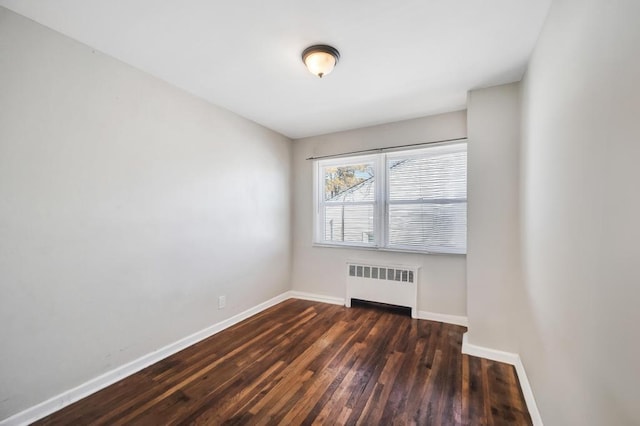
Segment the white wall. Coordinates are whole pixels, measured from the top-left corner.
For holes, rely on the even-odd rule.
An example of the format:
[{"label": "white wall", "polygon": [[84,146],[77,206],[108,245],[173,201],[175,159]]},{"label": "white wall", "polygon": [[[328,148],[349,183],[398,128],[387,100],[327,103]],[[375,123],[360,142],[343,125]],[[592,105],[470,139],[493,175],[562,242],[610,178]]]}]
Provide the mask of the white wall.
[{"label": "white wall", "polygon": [[[291,142],[280,135],[205,102],[0,7],[0,420],[10,415],[290,289],[290,182]],[[227,309],[217,310],[217,296],[227,295]]]},{"label": "white wall", "polygon": [[511,320],[517,314],[516,291],[520,281],[519,226],[519,166],[520,144],[520,107],[519,82],[470,92],[468,98],[468,130],[469,138],[468,161],[468,241],[467,264],[467,306],[469,321],[468,343],[510,352],[518,352],[515,323]]},{"label": "white wall", "polygon": [[418,310],[453,315],[466,316],[465,255],[430,255],[384,252],[338,248],[312,247],[313,221],[313,202],[312,161],[304,160],[309,157],[341,153],[365,149],[399,145],[462,137],[466,136],[466,111],[451,113],[297,140],[293,144],[293,254],[292,285],[294,290],[341,298],[345,298],[346,268],[346,259],[363,259],[373,261],[422,266],[419,287]]},{"label": "white wall", "polygon": [[524,285],[518,326],[520,330],[520,352],[546,425],[640,425],[640,380],[638,327],[640,323],[640,273],[638,268],[640,232],[639,166],[640,148],[638,119],[640,114],[640,4],[637,0],[555,0],[527,71],[523,91],[522,212]]}]

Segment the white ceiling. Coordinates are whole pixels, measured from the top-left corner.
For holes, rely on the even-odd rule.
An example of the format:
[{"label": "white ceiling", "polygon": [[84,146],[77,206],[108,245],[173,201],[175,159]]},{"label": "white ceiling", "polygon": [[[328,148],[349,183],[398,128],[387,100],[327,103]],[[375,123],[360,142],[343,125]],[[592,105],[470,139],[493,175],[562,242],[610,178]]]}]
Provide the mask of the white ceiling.
[{"label": "white ceiling", "polygon": [[[520,80],[552,0],[228,0],[0,0],[2,5],[203,98],[292,138],[297,138],[411,118],[465,108],[467,90]],[[303,49],[317,43],[331,44],[341,52],[341,60],[332,74],[321,80],[304,69],[300,56]]]}]

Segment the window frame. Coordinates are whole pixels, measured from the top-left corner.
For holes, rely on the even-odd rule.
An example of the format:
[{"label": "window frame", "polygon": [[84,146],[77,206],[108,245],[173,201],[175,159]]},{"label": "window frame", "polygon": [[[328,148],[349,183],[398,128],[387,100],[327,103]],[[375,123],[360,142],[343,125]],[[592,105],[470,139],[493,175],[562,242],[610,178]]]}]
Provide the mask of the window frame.
[{"label": "window frame", "polygon": [[[376,231],[381,227],[379,213],[382,187],[379,183],[380,166],[378,154],[367,154],[369,155],[348,156],[324,160],[314,160],[314,167],[313,183],[314,191],[313,195],[314,201],[314,228],[313,241],[314,245],[363,248],[378,249],[380,245],[380,237]],[[324,180],[321,173],[321,168],[342,165],[346,165],[363,164],[364,163],[373,163],[375,188],[374,193],[374,200],[371,202],[333,202],[327,203],[324,199]],[[343,242],[338,241],[326,242],[323,238],[325,214],[323,207],[327,205],[373,205],[373,222],[374,240],[372,243]]]},{"label": "window frame", "polygon": [[[466,255],[466,244],[464,251],[454,250],[444,250],[436,251],[422,250],[409,246],[394,245],[390,247],[388,234],[389,224],[389,206],[397,203],[389,201],[389,180],[387,174],[388,159],[396,157],[420,157],[432,148],[450,145],[465,145],[465,150],[468,154],[468,142],[440,143],[430,147],[422,147],[410,149],[391,149],[371,154],[361,155],[346,155],[333,158],[313,160],[313,222],[312,245],[320,247],[332,247],[426,254],[461,255]],[[324,208],[327,204],[324,200],[324,178],[322,171],[324,167],[368,163],[373,162],[375,185],[374,202],[354,202],[353,205],[362,204],[373,204],[373,223],[374,241],[370,243],[362,243],[333,241],[329,242],[324,240]],[[408,202],[412,204],[430,204],[423,201],[418,200]],[[335,205],[352,204],[348,202],[343,203],[329,203]],[[463,201],[455,201],[468,203],[468,193]]]}]

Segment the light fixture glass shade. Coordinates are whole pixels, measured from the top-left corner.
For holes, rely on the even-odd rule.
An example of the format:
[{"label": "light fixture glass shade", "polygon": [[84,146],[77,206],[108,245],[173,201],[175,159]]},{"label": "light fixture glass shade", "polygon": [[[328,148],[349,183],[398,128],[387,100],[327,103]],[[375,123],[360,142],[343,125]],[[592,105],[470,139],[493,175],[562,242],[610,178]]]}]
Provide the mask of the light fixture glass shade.
[{"label": "light fixture glass shade", "polygon": [[322,77],[330,73],[334,68],[336,63],[335,59],[331,54],[323,52],[315,52],[308,55],[305,59],[305,63],[309,71],[313,74],[317,75],[318,77]]},{"label": "light fixture glass shade", "polygon": [[306,66],[311,73],[321,78],[331,73],[337,63],[339,56],[338,51],[333,47],[322,45],[318,45],[306,48],[302,55],[302,58]]}]

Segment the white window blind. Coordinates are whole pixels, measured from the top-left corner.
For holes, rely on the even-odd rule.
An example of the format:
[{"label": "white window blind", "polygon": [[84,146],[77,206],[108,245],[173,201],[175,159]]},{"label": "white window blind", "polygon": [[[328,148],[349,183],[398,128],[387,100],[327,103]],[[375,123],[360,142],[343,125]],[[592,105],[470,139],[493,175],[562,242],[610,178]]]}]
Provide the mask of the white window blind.
[{"label": "white window blind", "polygon": [[383,249],[438,253],[466,253],[466,211],[467,207],[466,186],[466,170],[467,162],[466,143],[444,144],[426,148],[356,157],[316,161],[315,183],[316,195],[315,242],[323,245],[360,246]]},{"label": "white window blind", "polygon": [[466,211],[467,207],[466,188],[466,169],[467,163],[466,144],[455,145],[437,146],[414,153],[396,153],[387,155],[386,163],[388,187],[387,194],[387,246],[391,248],[443,253],[466,253]]}]

